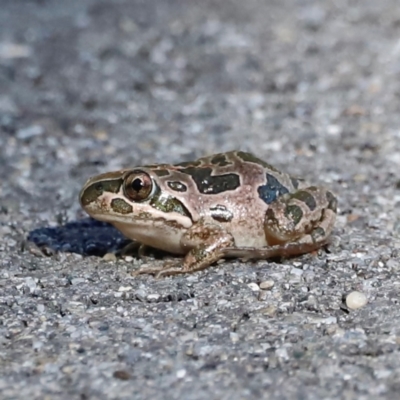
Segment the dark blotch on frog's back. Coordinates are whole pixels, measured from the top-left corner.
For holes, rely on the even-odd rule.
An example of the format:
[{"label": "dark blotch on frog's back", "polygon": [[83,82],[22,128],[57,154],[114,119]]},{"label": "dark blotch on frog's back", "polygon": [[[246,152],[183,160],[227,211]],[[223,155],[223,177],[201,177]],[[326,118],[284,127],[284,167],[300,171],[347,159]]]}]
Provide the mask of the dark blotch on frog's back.
[{"label": "dark blotch on frog's back", "polygon": [[158,177],[162,177],[170,175],[170,171],[167,169],[154,169],[153,171]]},{"label": "dark blotch on frog's back", "polygon": [[245,162],[249,162],[260,165],[261,166],[275,172],[280,172],[279,170],[270,164],[262,160],[255,156],[251,153],[239,151],[236,154],[241,160]]},{"label": "dark blotch on frog's back", "polygon": [[199,192],[203,194],[209,195],[221,193],[237,189],[240,185],[240,178],[238,174],[233,173],[218,175],[212,175],[213,169],[209,167],[190,167],[179,170],[181,172],[187,174],[191,176],[197,187]]},{"label": "dark blotch on frog's back", "polygon": [[270,204],[274,201],[280,196],[289,192],[289,190],[284,186],[273,176],[267,173],[266,175],[267,183],[258,187],[258,192],[259,196],[266,204]]},{"label": "dark blotch on frog's back", "polygon": [[167,164],[150,164],[139,167],[139,171],[142,168],[151,170],[153,173],[159,177],[162,177],[170,175],[169,167],[171,167]]},{"label": "dark blotch on frog's back", "polygon": [[233,164],[232,161],[228,160],[228,159],[226,155],[227,154],[221,153],[213,156],[210,161],[212,165],[218,166],[222,166],[221,167]]},{"label": "dark blotch on frog's back", "polygon": [[81,204],[85,206],[96,200],[105,192],[118,193],[123,183],[123,179],[116,179],[112,180],[107,180],[100,182],[96,182],[92,184],[86,188],[81,196]]}]

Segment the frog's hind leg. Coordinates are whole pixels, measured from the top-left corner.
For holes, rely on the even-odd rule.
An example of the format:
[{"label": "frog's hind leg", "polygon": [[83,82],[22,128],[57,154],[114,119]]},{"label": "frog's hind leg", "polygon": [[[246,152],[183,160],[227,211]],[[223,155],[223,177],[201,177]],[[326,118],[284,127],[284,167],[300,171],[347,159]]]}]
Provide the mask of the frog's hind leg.
[{"label": "frog's hind leg", "polygon": [[329,191],[321,187],[312,186],[280,197],[271,204],[267,211],[264,225],[264,229],[268,246],[263,248],[227,248],[223,250],[225,257],[238,257],[252,259],[264,259],[276,257],[288,257],[307,253],[315,250],[326,244],[335,222],[337,203],[335,196]]}]

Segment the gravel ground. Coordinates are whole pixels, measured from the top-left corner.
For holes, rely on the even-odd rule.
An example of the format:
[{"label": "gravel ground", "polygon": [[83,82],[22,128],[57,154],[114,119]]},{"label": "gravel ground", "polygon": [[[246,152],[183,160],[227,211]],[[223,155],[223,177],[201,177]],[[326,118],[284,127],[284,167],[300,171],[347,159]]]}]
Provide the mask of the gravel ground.
[{"label": "gravel ground", "polygon": [[[400,388],[400,238],[400,8],[397,0],[246,0],[207,0],[29,1],[1,0],[0,17],[0,399],[230,399],[255,398],[298,399],[397,399]],[[330,186],[339,195],[339,214],[331,245],[317,253],[279,262],[243,262],[233,260],[194,274],[156,280],[150,276],[132,277],[131,272],[143,263],[135,258],[114,261],[102,256],[122,246],[125,239],[110,227],[88,219],[80,209],[76,196],[88,176],[130,165],[159,162],[175,162],[230,149],[249,150],[282,169]],[[358,305],[345,297],[354,291],[360,292]]]}]

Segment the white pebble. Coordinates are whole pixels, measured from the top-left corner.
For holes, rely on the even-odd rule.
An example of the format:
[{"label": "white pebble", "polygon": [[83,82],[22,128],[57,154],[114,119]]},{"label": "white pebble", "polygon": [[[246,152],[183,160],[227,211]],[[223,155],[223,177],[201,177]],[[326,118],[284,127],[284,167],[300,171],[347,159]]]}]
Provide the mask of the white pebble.
[{"label": "white pebble", "polygon": [[259,286],[260,288],[260,289],[264,290],[268,290],[272,289],[272,288],[274,285],[274,281],[272,280],[268,280],[261,282]]},{"label": "white pebble", "polygon": [[240,339],[238,334],[234,332],[230,332],[230,338],[232,343],[236,343],[239,342]]},{"label": "white pebble", "polygon": [[43,127],[36,125],[32,125],[32,126],[18,130],[16,135],[18,139],[27,140],[25,139],[30,139],[33,137],[43,135],[44,131]]},{"label": "white pebble", "polygon": [[38,304],[36,308],[38,309],[36,310],[40,313],[43,313],[45,310],[45,306],[42,304]]},{"label": "white pebble", "polygon": [[286,348],[280,348],[276,349],[275,353],[277,357],[282,359],[284,360],[288,360],[289,358],[289,356]]},{"label": "white pebble", "polygon": [[290,272],[292,275],[299,276],[303,275],[304,271],[302,269],[296,268],[292,268]]},{"label": "white pebble", "polygon": [[149,294],[147,297],[147,301],[151,302],[155,301],[155,302],[159,300],[161,296],[159,294],[155,293],[153,294]]},{"label": "white pebble", "polygon": [[120,286],[118,289],[119,292],[124,292],[129,291],[133,288],[130,286]]},{"label": "white pebble", "polygon": [[260,290],[260,288],[256,283],[252,282],[253,283],[249,283],[247,286],[253,291],[255,291],[255,292]]},{"label": "white pebble", "polygon": [[346,304],[349,309],[355,310],[362,307],[366,305],[368,301],[366,296],[364,293],[356,291],[352,291],[354,292],[349,293],[346,298]]},{"label": "white pebble", "polygon": [[186,375],[187,371],[185,369],[181,369],[177,371],[176,374],[177,378],[180,379],[184,378]]}]

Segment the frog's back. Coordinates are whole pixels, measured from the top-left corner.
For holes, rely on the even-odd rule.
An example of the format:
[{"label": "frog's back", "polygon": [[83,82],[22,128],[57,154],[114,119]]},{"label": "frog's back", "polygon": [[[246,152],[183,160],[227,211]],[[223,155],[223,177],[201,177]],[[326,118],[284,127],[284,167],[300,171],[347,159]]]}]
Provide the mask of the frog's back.
[{"label": "frog's back", "polygon": [[203,216],[210,216],[215,219],[226,220],[231,216],[230,221],[248,220],[250,209],[264,214],[270,203],[283,194],[294,191],[302,184],[301,180],[292,177],[250,153],[239,151],[232,151],[224,153],[220,153],[198,159],[198,160],[171,165],[166,168],[162,165],[153,166],[153,171],[158,175],[159,181],[166,191],[173,192],[190,213],[194,222]]},{"label": "frog's back", "polygon": [[173,166],[176,172],[187,175],[187,178],[195,183],[195,191],[207,197],[212,198],[231,195],[236,196],[240,192],[242,188],[253,189],[257,197],[268,204],[277,197],[285,193],[294,191],[307,185],[302,179],[293,177],[286,173],[281,171],[272,165],[260,159],[251,153],[240,151],[229,151],[231,152],[220,153],[198,159],[197,161],[179,163]]}]

